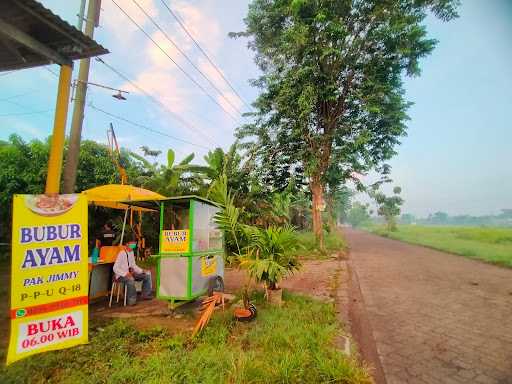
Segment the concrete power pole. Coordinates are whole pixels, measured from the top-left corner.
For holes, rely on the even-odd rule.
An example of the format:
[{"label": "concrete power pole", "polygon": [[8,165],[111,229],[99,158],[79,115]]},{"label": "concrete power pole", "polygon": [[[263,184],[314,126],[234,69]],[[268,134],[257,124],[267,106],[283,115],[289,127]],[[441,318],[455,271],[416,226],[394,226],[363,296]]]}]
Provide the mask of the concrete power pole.
[{"label": "concrete power pole", "polygon": [[[74,193],[75,189],[76,178],[79,156],[82,129],[85,103],[90,64],[90,58],[80,60],[78,80],[76,83],[76,88],[69,144],[63,176],[63,193]],[[85,29],[85,34],[93,39],[94,30],[96,22],[99,18],[100,6],[100,0],[89,0]],[[81,27],[82,22],[80,15],[78,26]]]}]

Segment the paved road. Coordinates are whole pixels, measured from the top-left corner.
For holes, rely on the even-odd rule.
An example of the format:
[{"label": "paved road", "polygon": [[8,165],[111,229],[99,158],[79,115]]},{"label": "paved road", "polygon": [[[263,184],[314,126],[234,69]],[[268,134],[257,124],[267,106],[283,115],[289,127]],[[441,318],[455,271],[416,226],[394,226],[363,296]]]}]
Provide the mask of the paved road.
[{"label": "paved road", "polygon": [[357,275],[381,363],[388,384],[401,383],[448,383],[494,383],[505,384],[512,383],[512,269],[505,269],[465,258],[391,240],[354,230],[346,230],[346,236],[351,248],[350,256],[352,267]]}]

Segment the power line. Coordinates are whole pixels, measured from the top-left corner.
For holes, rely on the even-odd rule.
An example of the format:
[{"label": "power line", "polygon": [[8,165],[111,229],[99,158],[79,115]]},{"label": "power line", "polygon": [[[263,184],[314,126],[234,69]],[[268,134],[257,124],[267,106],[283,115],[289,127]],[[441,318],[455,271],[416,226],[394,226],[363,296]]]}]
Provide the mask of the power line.
[{"label": "power line", "polygon": [[30,94],[35,93],[41,91],[37,89],[36,89],[29,91],[19,94],[7,97],[8,98],[0,99],[0,102],[7,101],[16,98],[24,96]]},{"label": "power line", "polygon": [[144,129],[151,132],[170,138],[174,140],[178,141],[204,149],[209,150],[209,148],[205,146],[198,144],[176,137],[154,129],[150,127],[144,125],[127,119],[123,117],[113,114],[97,107],[91,103],[87,105],[92,109],[102,113],[116,119]]},{"label": "power line", "polygon": [[52,74],[56,77],[58,78],[59,76],[58,74],[49,68],[45,66],[41,67],[46,70]]},{"label": "power line", "polygon": [[7,99],[0,100],[3,102],[5,102],[14,105],[18,106],[18,107],[23,109],[29,111],[29,113],[22,113],[25,114],[36,114],[41,113],[41,112],[26,106],[17,102],[11,100],[10,101],[8,97]]},{"label": "power line", "polygon": [[0,114],[0,117],[17,116],[23,115],[42,114],[54,111],[54,109],[49,109],[47,110],[40,111],[26,112],[14,113]]},{"label": "power line", "polygon": [[[39,68],[41,68],[46,70],[54,75],[54,76],[59,77],[59,75],[57,73],[45,66],[43,66]],[[9,75],[14,73],[18,71],[14,70],[13,71],[9,71],[4,73],[0,73],[0,77]]]},{"label": "power line", "polygon": [[214,143],[219,146],[212,137],[211,137],[198,128],[197,128],[183,119],[172,111],[164,104],[152,95],[122,73],[103,60],[102,58],[96,57],[96,61],[100,62],[120,77],[129,83],[161,108],[165,110],[169,113],[184,126],[193,130],[199,133],[208,140]]},{"label": "power line", "polygon": [[216,90],[219,94],[237,113],[241,114],[240,110],[227,98],[225,97],[223,93],[210,79],[203,71],[200,70],[188,56],[175,42],[156,22],[139,4],[136,0],[132,0],[133,2],[144,14],[152,23],[165,37],[185,58],[188,62],[196,71],[200,73],[203,78]]},{"label": "power line", "polygon": [[136,25],[139,30],[144,33],[145,36],[152,41],[154,45],[158,47],[160,51],[166,55],[176,66],[183,74],[199,88],[217,105],[228,115],[237,123],[237,119],[227,110],[202,86],[175,61],[145,30],[130,16],[126,12],[123,8],[118,5],[115,0],[111,0],[121,12],[127,16],[134,25]]},{"label": "power line", "polygon": [[228,79],[224,75],[220,69],[213,61],[206,52],[192,35],[180,19],[170,7],[166,4],[164,0],[160,0],[164,6],[170,13],[193,42],[196,46],[206,58],[208,61],[210,63],[240,100],[250,109],[252,109],[251,107],[240,95]]}]

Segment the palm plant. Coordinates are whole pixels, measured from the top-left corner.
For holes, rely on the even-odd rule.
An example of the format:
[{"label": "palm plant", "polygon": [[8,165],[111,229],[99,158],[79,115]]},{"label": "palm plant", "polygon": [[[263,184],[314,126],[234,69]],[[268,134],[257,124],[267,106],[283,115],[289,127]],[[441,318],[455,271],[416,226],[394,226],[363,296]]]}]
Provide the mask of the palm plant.
[{"label": "palm plant", "polygon": [[292,252],[297,246],[297,241],[295,231],[291,225],[286,225],[281,227],[271,226],[265,229],[254,227],[245,228],[249,233],[249,242],[240,258],[240,265],[248,271],[249,275],[257,281],[264,283],[265,287],[272,290],[277,289],[280,281],[288,275],[299,269],[300,264],[297,258]]},{"label": "palm plant", "polygon": [[236,207],[234,202],[235,198],[228,186],[227,176],[223,173],[219,178],[213,181],[208,191],[208,198],[222,205],[222,209],[217,212],[214,218],[215,222],[224,233],[224,239],[227,251],[232,251],[239,256],[244,243],[243,240],[245,236],[244,225],[240,223],[240,217],[243,212],[243,209]]}]

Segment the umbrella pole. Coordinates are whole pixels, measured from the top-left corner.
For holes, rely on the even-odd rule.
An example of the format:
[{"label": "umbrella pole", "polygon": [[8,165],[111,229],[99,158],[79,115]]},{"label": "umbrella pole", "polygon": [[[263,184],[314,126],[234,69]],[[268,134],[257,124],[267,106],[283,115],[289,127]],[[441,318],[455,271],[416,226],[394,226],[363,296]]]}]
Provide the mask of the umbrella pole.
[{"label": "umbrella pole", "polygon": [[127,219],[128,211],[130,208],[127,208],[125,212],[123,224],[121,237],[120,241],[120,245],[123,245],[124,235],[126,223]]}]

